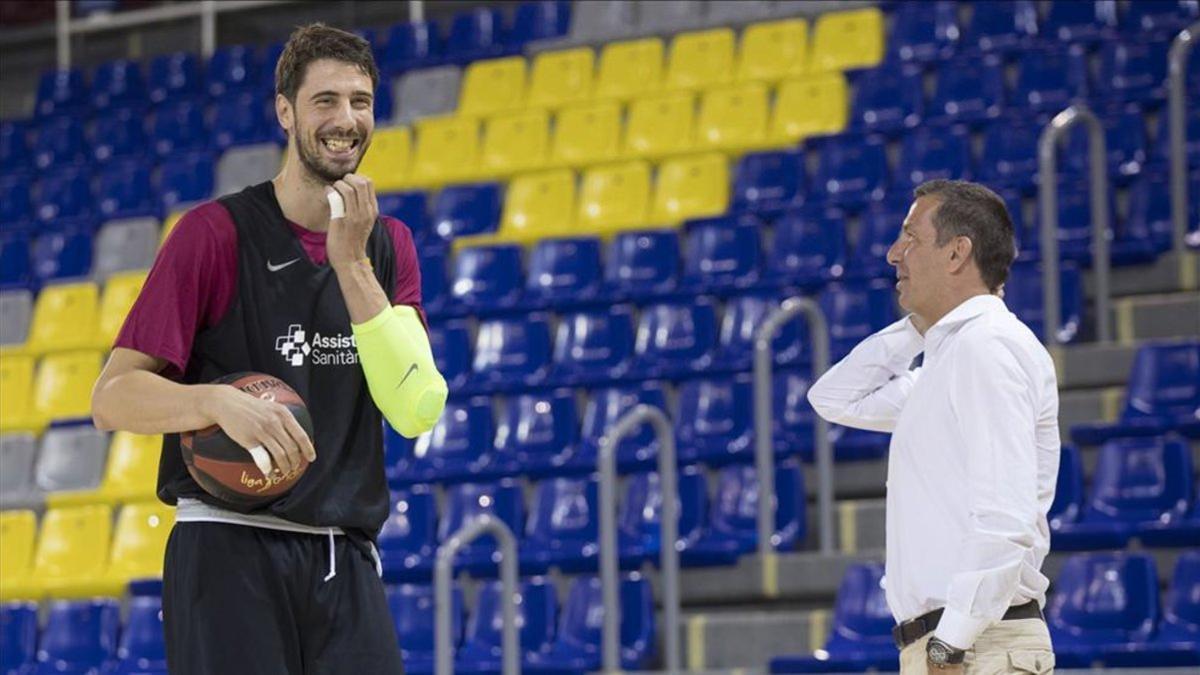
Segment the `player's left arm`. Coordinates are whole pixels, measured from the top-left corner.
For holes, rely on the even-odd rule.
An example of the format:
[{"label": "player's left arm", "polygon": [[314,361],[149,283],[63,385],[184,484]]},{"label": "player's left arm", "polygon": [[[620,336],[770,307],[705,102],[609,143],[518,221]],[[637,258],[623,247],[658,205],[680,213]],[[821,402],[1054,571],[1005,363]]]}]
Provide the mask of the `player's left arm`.
[{"label": "player's left arm", "polygon": [[446,382],[436,367],[426,331],[415,308],[405,305],[391,306],[387,294],[378,282],[366,253],[367,240],[378,216],[378,208],[373,185],[366,177],[349,174],[332,185],[331,193],[341,197],[343,214],[338,212],[338,205],[331,198],[331,217],[327,243],[327,252],[330,264],[334,270],[349,312],[358,352],[372,398],[392,427],[403,436],[412,438],[432,428],[443,410],[448,393]]}]

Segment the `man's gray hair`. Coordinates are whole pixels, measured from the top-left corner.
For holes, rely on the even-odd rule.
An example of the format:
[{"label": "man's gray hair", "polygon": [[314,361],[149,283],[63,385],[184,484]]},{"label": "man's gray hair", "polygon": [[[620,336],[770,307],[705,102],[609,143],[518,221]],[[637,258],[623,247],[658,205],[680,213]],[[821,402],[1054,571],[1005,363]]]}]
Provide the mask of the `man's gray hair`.
[{"label": "man's gray hair", "polygon": [[988,289],[994,292],[1007,281],[1009,269],[1016,255],[1013,223],[1003,199],[983,185],[966,181],[938,179],[926,182],[916,187],[914,197],[934,196],[941,200],[932,215],[932,222],[937,233],[936,244],[942,247],[955,237],[963,236],[972,241],[972,256]]}]

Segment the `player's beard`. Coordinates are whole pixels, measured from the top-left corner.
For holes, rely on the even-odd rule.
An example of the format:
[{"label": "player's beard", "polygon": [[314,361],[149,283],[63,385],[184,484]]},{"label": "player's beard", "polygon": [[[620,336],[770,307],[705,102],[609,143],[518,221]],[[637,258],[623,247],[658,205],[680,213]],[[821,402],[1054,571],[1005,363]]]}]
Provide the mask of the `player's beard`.
[{"label": "player's beard", "polygon": [[365,135],[359,143],[357,154],[351,166],[329,162],[323,157],[319,141],[316,134],[306,133],[297,122],[293,129],[293,135],[296,140],[297,154],[302,164],[310,175],[327,184],[331,184],[343,178],[346,174],[355,172],[362,160],[369,145],[370,137]]}]

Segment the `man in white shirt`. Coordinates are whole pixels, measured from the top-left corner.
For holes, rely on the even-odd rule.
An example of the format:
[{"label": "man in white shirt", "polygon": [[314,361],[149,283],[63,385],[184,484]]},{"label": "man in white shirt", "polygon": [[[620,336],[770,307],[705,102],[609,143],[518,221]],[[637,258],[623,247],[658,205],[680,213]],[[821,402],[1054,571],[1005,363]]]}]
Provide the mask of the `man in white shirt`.
[{"label": "man in white shirt", "polygon": [[[1015,254],[1013,226],[1003,201],[986,187],[966,182],[938,180],[920,185],[899,237],[886,256],[897,271],[899,304],[911,314],[865,340],[813,385],[807,396],[819,415],[837,424],[892,433],[887,480],[886,598],[898,625],[895,630],[903,673],[1045,673],[1054,669],[1050,638],[1041,610],[1049,580],[1039,571],[1051,542],[1046,515],[1054,496],[1060,449],[1056,373],[1051,357],[1034,334],[1004,306],[1002,289]],[[914,358],[923,353],[923,364],[913,369]]]}]

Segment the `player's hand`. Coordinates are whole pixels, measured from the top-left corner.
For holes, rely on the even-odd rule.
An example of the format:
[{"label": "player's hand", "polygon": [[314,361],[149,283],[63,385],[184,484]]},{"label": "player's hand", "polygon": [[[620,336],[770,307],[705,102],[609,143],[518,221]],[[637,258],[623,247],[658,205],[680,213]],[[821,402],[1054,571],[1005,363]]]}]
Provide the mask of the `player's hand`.
[{"label": "player's hand", "polygon": [[366,245],[379,213],[375,190],[372,181],[367,177],[355,174],[348,174],[328,188],[340,195],[344,203],[345,215],[341,218],[331,218],[326,243],[327,253],[330,264],[335,270],[362,260],[366,255]]},{"label": "player's hand", "polygon": [[[302,467],[304,462],[312,462],[317,458],[311,440],[287,407],[274,401],[264,400],[228,385],[210,385],[204,404],[204,413],[232,439],[247,450],[258,447],[266,450],[275,468],[285,475]],[[264,466],[260,457],[255,457],[255,462],[266,478],[270,476],[271,465]]]}]

